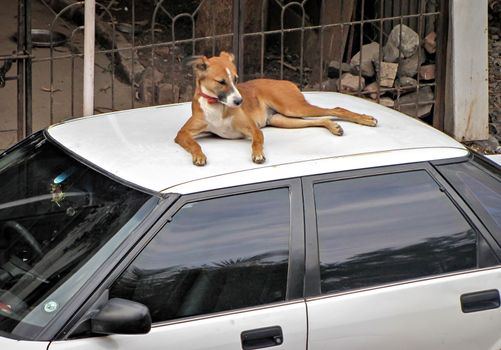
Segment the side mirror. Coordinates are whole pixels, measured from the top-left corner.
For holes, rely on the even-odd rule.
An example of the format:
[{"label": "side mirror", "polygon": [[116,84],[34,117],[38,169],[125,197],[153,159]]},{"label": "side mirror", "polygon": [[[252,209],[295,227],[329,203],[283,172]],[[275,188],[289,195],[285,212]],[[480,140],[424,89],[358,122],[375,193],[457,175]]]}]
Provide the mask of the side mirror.
[{"label": "side mirror", "polygon": [[125,299],[117,298],[112,298],[102,307],[100,311],[91,318],[91,332],[99,334],[145,334],[150,331],[152,322],[149,310],[145,305]]}]

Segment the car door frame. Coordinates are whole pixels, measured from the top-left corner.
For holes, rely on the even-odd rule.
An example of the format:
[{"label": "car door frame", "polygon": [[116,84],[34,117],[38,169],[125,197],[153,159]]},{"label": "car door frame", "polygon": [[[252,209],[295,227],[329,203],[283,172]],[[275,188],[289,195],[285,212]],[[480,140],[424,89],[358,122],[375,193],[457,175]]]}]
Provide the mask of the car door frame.
[{"label": "car door frame", "polygon": [[[60,331],[54,340],[67,340],[82,322],[98,307],[105,301],[108,289],[138,255],[161,230],[166,225],[170,222],[175,214],[187,203],[228,196],[269,190],[281,188],[289,188],[291,229],[289,240],[289,260],[286,295],[286,301],[273,304],[274,306],[293,302],[304,301],[303,292],[304,288],[305,238],[303,213],[302,186],[300,178],[287,179],[232,187],[182,195],[178,194],[171,194],[177,198],[167,209],[155,225],[134,243],[133,247],[122,255],[121,261],[117,262],[109,274],[99,285],[95,290],[89,293],[89,297],[79,310]],[[162,327],[181,322],[186,322],[240,312],[271,307],[267,304],[252,307],[184,318],[164,321],[153,324],[151,328]]]},{"label": "car door frame", "polygon": [[[472,228],[476,230],[488,245],[478,247],[480,256],[486,249],[485,254],[492,251],[501,263],[501,247],[479,219],[460,196],[430,162],[413,163],[338,172],[302,177],[304,203],[306,251],[305,260],[305,287],[304,294],[306,299],[318,297],[332,297],[332,294],[321,294],[321,287],[319,247],[315,202],[314,185],[318,183],[341,180],[346,180],[365,177],[422,170],[426,171],[436,183],[440,190],[445,193],[451,202],[458,210]],[[459,273],[458,272],[434,276],[429,276],[417,279],[396,282],[392,284],[408,283],[417,280],[441,277]],[[462,162],[467,161],[469,157],[461,157],[448,162]],[[459,272],[460,273],[472,273],[472,270]],[[382,285],[369,288],[380,288],[386,285]],[[483,269],[478,267],[475,271]]]}]

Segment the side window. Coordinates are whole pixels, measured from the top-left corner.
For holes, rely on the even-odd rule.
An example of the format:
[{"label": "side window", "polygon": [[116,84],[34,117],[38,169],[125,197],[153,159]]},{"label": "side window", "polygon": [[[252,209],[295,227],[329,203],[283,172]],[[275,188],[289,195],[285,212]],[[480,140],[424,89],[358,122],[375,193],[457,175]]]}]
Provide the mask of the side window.
[{"label": "side window", "polygon": [[471,269],[477,267],[477,235],[453,204],[428,174],[424,171],[407,172],[320,183],[314,185],[315,202],[317,215],[321,277],[321,289],[323,293],[344,291],[450,272]]},{"label": "side window", "polygon": [[479,167],[469,162],[464,163],[450,164],[437,167],[439,171],[448,179],[462,197],[471,205],[475,206],[476,210],[482,215],[484,222],[492,233],[497,236],[498,241],[501,241],[501,172],[497,169],[489,169],[484,167],[482,163],[478,163]]},{"label": "side window", "polygon": [[273,190],[242,194],[205,200],[186,204],[174,215],[173,219],[149,243],[111,288],[111,296],[129,299],[145,304],[150,308],[153,322],[271,303],[285,300],[288,265],[288,246],[290,230],[290,208],[288,187]]}]

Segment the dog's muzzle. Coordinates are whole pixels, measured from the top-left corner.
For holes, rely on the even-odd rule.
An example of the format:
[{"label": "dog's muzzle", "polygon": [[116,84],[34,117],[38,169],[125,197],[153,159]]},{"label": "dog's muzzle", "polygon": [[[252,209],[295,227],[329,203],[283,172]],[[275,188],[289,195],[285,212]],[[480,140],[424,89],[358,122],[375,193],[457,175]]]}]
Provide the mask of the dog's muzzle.
[{"label": "dog's muzzle", "polygon": [[222,95],[224,94],[218,95],[218,97],[219,101],[224,104],[230,107],[237,107],[241,105],[243,101],[244,100],[236,88],[233,92],[227,95]]}]

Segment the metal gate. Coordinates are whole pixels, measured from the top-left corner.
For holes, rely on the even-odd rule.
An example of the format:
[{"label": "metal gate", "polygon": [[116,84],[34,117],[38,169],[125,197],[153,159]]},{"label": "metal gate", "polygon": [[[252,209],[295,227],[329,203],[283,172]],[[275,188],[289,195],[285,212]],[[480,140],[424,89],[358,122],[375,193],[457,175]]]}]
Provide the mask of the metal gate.
[{"label": "metal gate", "polygon": [[[99,113],[151,105],[187,101],[191,99],[193,79],[181,63],[185,56],[197,54],[213,55],[222,50],[232,51],[236,57],[241,80],[263,77],[292,80],[304,90],[340,91],[383,103],[391,102],[392,107],[420,117],[421,110],[431,111],[424,117],[437,128],[443,129],[443,106],[448,0],[182,0],[100,0],[96,4],[96,21],[95,112]],[[19,14],[17,51],[13,55],[0,56],[0,79],[5,75],[6,82],[17,79],[18,95],[17,135],[19,140],[33,131],[32,104],[36,106],[36,118],[44,118],[44,123],[37,122],[37,128],[82,114],[81,81],[83,22],[83,1],[67,0],[38,0],[51,10],[49,29],[54,31],[61,22],[66,22],[68,41],[59,51],[52,44],[44,51],[32,56],[30,33],[30,0],[19,0]],[[380,46],[372,65],[379,68],[384,60],[383,50],[391,31],[399,25],[407,25],[419,35],[419,48],[423,47],[427,33],[436,32],[436,53],[417,54],[418,60],[435,67],[433,79],[425,79],[417,73],[412,86],[403,86],[395,77],[395,84],[389,87],[381,85],[381,72],[369,77],[361,70],[353,71],[353,56],[360,51],[359,60],[363,60],[363,46],[374,43]],[[31,78],[32,67],[34,71],[48,68],[50,78],[43,84],[44,96],[37,96],[40,88]],[[346,73],[352,74],[359,83],[354,89],[345,89],[342,80]],[[18,65],[17,73],[2,74],[10,63]],[[370,83],[377,87],[372,90],[365,89]],[[403,55],[397,61],[398,65],[406,59]]]},{"label": "metal gate", "polygon": [[16,38],[17,44],[16,50],[9,54],[3,54],[0,47],[0,94],[7,84],[17,82],[16,104],[17,108],[16,129],[0,130],[4,132],[16,132],[16,141],[20,140],[28,135],[32,133],[32,120],[31,97],[32,88],[31,79],[32,75],[31,70],[31,21],[30,17],[31,13],[31,0],[19,0],[18,5],[17,21],[18,21]]}]

